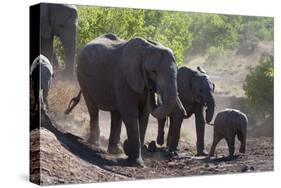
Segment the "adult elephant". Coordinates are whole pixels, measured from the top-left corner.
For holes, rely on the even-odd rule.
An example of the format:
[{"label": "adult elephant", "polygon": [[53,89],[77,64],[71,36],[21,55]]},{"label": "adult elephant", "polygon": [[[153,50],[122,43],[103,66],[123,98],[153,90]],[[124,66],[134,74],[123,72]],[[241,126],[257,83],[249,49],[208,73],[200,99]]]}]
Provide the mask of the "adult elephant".
[{"label": "adult elephant", "polygon": [[[90,116],[90,135],[89,142],[97,144],[99,143],[100,130],[98,121],[99,117],[98,110],[111,111],[111,129],[109,141],[108,151],[112,153],[118,153],[122,151],[119,144],[120,140],[121,122],[123,121],[126,127],[127,135],[128,139],[124,143],[124,150],[128,157],[127,161],[131,164],[136,165],[143,165],[143,161],[141,155],[141,147],[144,142],[144,138],[149,116],[149,110],[148,106],[152,106],[155,92],[159,94],[163,97],[163,104],[151,109],[151,114],[157,118],[161,119],[168,115],[173,109],[176,103],[177,91],[177,85],[176,81],[177,69],[173,55],[171,50],[158,43],[140,38],[135,38],[128,41],[120,39],[116,36],[112,34],[106,34],[95,39],[82,48],[79,57],[79,61],[77,67],[77,75],[81,90],[79,94],[75,99],[79,99],[82,91]],[[66,112],[69,113],[79,101],[75,100]]]},{"label": "adult elephant", "polygon": [[76,39],[77,14],[76,6],[70,5],[54,4],[50,4],[42,3],[40,6],[40,29],[41,49],[41,53],[45,56],[52,62],[56,62],[55,52],[53,44],[54,40],[54,36],[58,36],[61,41],[63,46],[64,52],[65,73],[69,75],[73,75],[74,61],[75,57]]},{"label": "adult elephant", "polygon": [[[210,80],[206,73],[199,67],[197,72],[186,67],[182,67],[178,70],[177,81],[178,87],[179,97],[186,111],[186,114],[183,114],[179,107],[176,105],[172,112],[169,116],[170,120],[169,130],[167,140],[167,146],[170,151],[175,151],[177,148],[180,136],[180,131],[182,122],[184,118],[189,118],[193,114],[195,114],[196,131],[197,139],[197,155],[205,156],[208,154],[204,153],[204,141],[205,123],[203,111],[204,111],[204,107],[207,107],[206,111],[205,118],[208,123],[212,120],[215,106],[215,102],[213,94],[214,92],[215,86]],[[162,146],[164,142],[164,127],[166,120],[166,118],[162,119],[158,119],[158,128],[157,143]]]}]

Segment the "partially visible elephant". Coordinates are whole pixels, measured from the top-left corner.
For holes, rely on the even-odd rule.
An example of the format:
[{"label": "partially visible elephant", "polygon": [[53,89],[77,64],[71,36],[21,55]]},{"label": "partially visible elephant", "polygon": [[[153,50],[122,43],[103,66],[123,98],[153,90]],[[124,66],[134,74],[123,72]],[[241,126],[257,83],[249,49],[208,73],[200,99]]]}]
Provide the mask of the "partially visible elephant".
[{"label": "partially visible elephant", "polygon": [[[178,105],[174,108],[171,114],[169,114],[170,121],[168,134],[167,141],[167,146],[169,151],[171,152],[176,150],[179,142],[181,126],[183,119],[188,118],[193,114],[195,114],[196,131],[197,139],[197,155],[202,156],[208,155],[204,151],[204,143],[205,121],[208,123],[212,120],[214,112],[215,105],[214,94],[215,85],[211,82],[207,74],[198,66],[198,72],[186,67],[181,67],[178,71],[177,80],[179,97],[186,112],[186,116],[181,110]],[[166,120],[166,118],[162,119],[158,119],[158,127],[157,144],[162,145],[164,144],[164,127]],[[205,120],[203,112],[205,107],[207,107],[206,111]]]},{"label": "partially visible elephant", "polygon": [[45,56],[41,55],[39,55],[39,56],[35,58],[31,66],[30,71],[31,80],[33,93],[34,95],[34,104],[32,109],[30,110],[34,111],[41,110],[39,109],[41,106],[42,110],[46,110],[48,107],[48,101],[47,99],[50,86],[53,75],[54,75],[53,68],[50,62]]},{"label": "partially visible elephant", "polygon": [[[176,104],[177,92],[177,85],[176,81],[177,69],[173,55],[171,50],[158,43],[140,38],[134,38],[128,41],[119,38],[112,34],[106,34],[95,39],[83,47],[80,53],[77,68],[77,74],[82,93],[85,99],[90,116],[90,135],[89,142],[99,144],[100,131],[99,124],[99,110],[111,111],[111,130],[109,140],[108,151],[112,153],[118,153],[122,151],[119,144],[120,143],[121,121],[125,123],[128,138],[124,143],[124,150],[128,157],[128,163],[135,165],[143,165],[143,161],[141,155],[141,146],[143,145],[150,109],[152,115],[158,118],[163,118],[169,114]],[[154,108],[153,101],[154,93],[160,94],[163,99],[163,104]],[[65,113],[69,113],[78,102],[81,94],[81,91],[72,104]]]},{"label": "partially visible elephant", "polygon": [[73,5],[52,4],[46,3],[42,3],[40,6],[40,29],[41,49],[41,53],[48,58],[51,62],[56,63],[56,57],[54,49],[54,36],[58,36],[61,41],[63,46],[64,52],[65,73],[69,75],[73,74],[75,56],[76,46],[76,37],[77,15],[77,11],[75,6]]},{"label": "partially visible elephant", "polygon": [[215,119],[214,126],[213,141],[210,152],[209,151],[209,156],[213,156],[216,146],[221,139],[226,139],[229,149],[229,156],[232,157],[234,153],[235,147],[235,136],[237,135],[238,139],[241,143],[240,150],[238,150],[242,153],[245,153],[246,149],[246,143],[247,129],[248,119],[246,115],[240,111],[239,110],[231,109],[226,109],[218,113]]}]

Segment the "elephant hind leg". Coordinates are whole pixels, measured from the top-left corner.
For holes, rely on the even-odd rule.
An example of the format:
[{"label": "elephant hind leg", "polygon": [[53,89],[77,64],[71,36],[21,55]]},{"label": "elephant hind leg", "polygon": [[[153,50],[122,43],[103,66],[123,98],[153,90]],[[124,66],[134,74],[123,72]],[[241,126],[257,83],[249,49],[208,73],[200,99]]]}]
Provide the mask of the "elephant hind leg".
[{"label": "elephant hind leg", "polygon": [[232,157],[234,155],[235,147],[235,135],[236,134],[232,133],[228,136],[227,141],[227,142],[229,150],[229,157]]},{"label": "elephant hind leg", "polygon": [[242,135],[244,134],[240,131],[238,131],[237,134],[238,140],[240,141],[241,145],[239,151],[241,153],[245,153],[246,148],[246,144],[245,135]]},{"label": "elephant hind leg", "polygon": [[215,132],[214,131],[214,136],[213,141],[209,154],[209,156],[213,156],[215,151],[215,149],[217,145],[220,141],[222,138],[222,137]]},{"label": "elephant hind leg", "polygon": [[109,140],[108,149],[108,153],[115,154],[120,154],[122,153],[122,149],[120,143],[120,136],[121,132],[122,120],[119,112],[117,111],[111,111],[111,127]]},{"label": "elephant hind leg", "polygon": [[90,90],[86,87],[80,83],[81,90],[83,94],[85,101],[90,117],[90,134],[88,140],[88,142],[96,145],[99,146],[100,142],[100,136],[99,117],[99,110],[97,106],[95,104],[92,98],[92,94]]},{"label": "elephant hind leg", "polygon": [[98,146],[100,143],[100,135],[99,118],[99,110],[96,108],[91,108],[90,110],[89,108],[90,120],[90,135],[88,141],[90,143],[94,144]]}]

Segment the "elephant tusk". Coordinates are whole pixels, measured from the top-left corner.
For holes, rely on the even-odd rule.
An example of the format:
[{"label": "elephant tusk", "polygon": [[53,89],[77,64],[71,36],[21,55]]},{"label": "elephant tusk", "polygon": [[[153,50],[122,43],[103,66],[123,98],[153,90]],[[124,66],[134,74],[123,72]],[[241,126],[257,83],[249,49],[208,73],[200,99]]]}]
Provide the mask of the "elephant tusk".
[{"label": "elephant tusk", "polygon": [[161,95],[156,93],[156,102],[157,106],[163,104],[163,100],[161,96]]},{"label": "elephant tusk", "polygon": [[186,115],[187,117],[187,113],[181,101],[177,95],[176,102],[177,104],[183,113],[185,117]]}]

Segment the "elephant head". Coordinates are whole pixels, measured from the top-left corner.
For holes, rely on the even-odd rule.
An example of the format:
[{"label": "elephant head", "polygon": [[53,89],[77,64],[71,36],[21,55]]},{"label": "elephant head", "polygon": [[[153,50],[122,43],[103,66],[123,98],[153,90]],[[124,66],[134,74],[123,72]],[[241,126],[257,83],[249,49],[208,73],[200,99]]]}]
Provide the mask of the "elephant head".
[{"label": "elephant head", "polygon": [[210,81],[208,76],[202,68],[198,67],[198,72],[192,77],[190,85],[193,95],[193,99],[198,103],[202,105],[207,107],[206,111],[206,115],[205,118],[207,123],[209,123],[212,119],[214,114],[215,102],[213,94],[215,89],[215,84]]},{"label": "elephant head", "polygon": [[43,3],[41,6],[41,27],[40,31],[42,43],[42,52],[53,62],[55,62],[55,53],[53,48],[53,44],[54,36],[57,36],[61,41],[64,51],[64,58],[65,68],[68,73],[72,74],[73,72],[75,58],[76,42],[77,13],[76,7],[72,5],[53,4],[49,4]]},{"label": "elephant head", "polygon": [[165,47],[158,43],[152,41],[148,41],[140,38],[136,38],[131,40],[127,43],[123,52],[123,68],[126,76],[126,80],[130,88],[135,92],[140,94],[146,92],[152,94],[156,93],[160,95],[162,100],[162,104],[153,107],[151,114],[157,118],[162,119],[168,115],[173,109],[176,103],[177,93],[177,83],[176,81],[177,69],[173,55],[171,50]]}]

